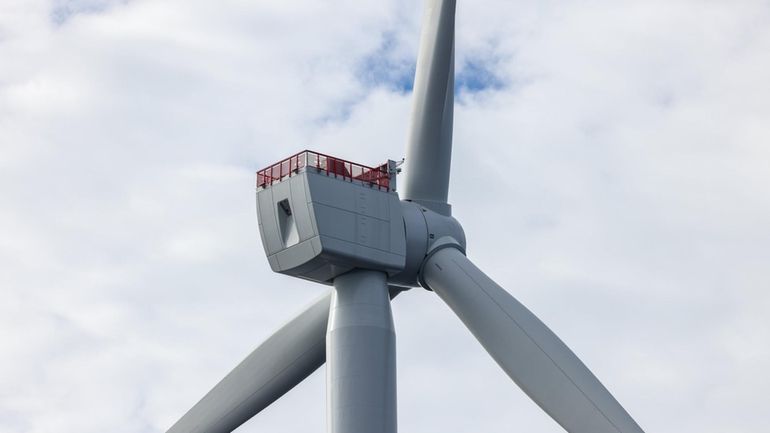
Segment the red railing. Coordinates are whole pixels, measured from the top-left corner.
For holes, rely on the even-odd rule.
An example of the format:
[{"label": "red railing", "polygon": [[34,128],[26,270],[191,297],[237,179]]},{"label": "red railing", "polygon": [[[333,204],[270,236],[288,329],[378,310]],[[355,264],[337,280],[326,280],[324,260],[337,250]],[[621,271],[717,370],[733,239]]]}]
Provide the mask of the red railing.
[{"label": "red railing", "polygon": [[267,187],[286,178],[297,174],[304,168],[312,168],[321,173],[351,181],[360,181],[385,191],[389,190],[389,176],[387,163],[374,168],[355,163],[309,150],[305,150],[257,172],[256,187],[260,189]]}]

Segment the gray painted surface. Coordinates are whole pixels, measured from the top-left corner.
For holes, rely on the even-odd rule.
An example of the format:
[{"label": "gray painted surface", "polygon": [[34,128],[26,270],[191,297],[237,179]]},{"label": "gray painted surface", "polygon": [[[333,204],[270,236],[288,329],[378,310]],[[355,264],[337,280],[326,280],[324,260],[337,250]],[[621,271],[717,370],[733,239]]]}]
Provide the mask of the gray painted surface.
[{"label": "gray painted surface", "polygon": [[327,433],[393,433],[397,432],[395,335],[385,272],[366,270],[355,270],[335,278],[327,337]]},{"label": "gray painted surface", "polygon": [[437,213],[418,203],[414,202],[401,201],[401,210],[406,237],[406,258],[404,270],[397,274],[390,276],[389,283],[409,287],[419,287],[418,274],[428,253],[436,242],[442,238],[451,238],[458,244],[461,250],[465,250],[466,240],[462,225],[453,217]]},{"label": "gray painted surface", "polygon": [[406,250],[403,218],[401,214],[401,203],[396,192],[377,189],[364,182],[354,181],[308,167],[301,170],[296,174],[257,192],[257,211],[259,228],[268,262],[274,271],[318,282],[330,284],[334,277],[356,268],[375,268],[394,274],[404,269]]},{"label": "gray painted surface", "polygon": [[455,248],[445,248],[435,252],[426,262],[422,275],[424,280],[453,310],[506,373],[542,408],[567,431],[574,433],[644,433],[625,410],[577,357],[553,332],[525,307],[487,276]]},{"label": "gray painted surface", "polygon": [[[280,329],[255,350],[220,382],[197,404],[169,429],[167,433],[229,433],[283,395],[326,362],[326,347],[325,340],[332,295],[330,291]],[[390,286],[388,291],[391,300],[404,291],[402,287]]]},{"label": "gray painted surface", "polygon": [[264,342],[222,380],[176,423],[166,433],[229,433],[290,390],[322,365],[325,360],[325,347],[324,340],[327,326],[331,293],[327,293],[311,305],[294,319],[290,321]]},{"label": "gray painted surface", "polygon": [[405,165],[408,176],[402,188],[402,198],[418,202],[439,213],[446,215],[451,214],[451,208],[447,203],[451,158],[454,92],[454,62],[455,18],[456,0],[428,0],[423,26],[415,76],[412,113]]},{"label": "gray painted surface", "polygon": [[[450,306],[502,368],[543,409],[570,433],[644,433],[631,417],[574,354],[540,320],[464,257],[465,235],[447,202],[451,157],[454,92],[454,38],[456,0],[428,0],[414,86],[414,101],[406,160],[407,177],[401,191],[405,202],[399,202],[394,180],[390,191],[374,189],[366,182],[307,167],[257,192],[257,209],[260,233],[268,260],[273,271],[334,286],[334,290],[268,339],[171,428],[168,433],[228,433],[274,401],[327,361],[328,433],[395,433],[397,429],[395,337],[388,293],[392,296],[418,283],[434,291]],[[389,161],[389,172],[395,172],[395,165]]]}]

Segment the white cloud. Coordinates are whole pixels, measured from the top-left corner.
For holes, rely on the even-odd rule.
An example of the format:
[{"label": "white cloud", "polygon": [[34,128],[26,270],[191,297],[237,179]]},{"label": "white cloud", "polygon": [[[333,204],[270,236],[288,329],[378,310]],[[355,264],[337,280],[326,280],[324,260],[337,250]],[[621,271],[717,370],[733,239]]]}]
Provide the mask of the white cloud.
[{"label": "white cloud", "polygon": [[[270,272],[262,253],[254,215],[254,170],[305,147],[368,164],[402,156],[410,103],[401,83],[416,51],[421,3],[403,1],[65,1],[21,0],[0,4],[0,390],[0,432],[162,432],[246,354],[323,289]],[[770,73],[770,7],[762,1],[560,2],[492,0],[458,5],[458,64],[482,67],[503,85],[459,95],[457,106],[451,202],[469,237],[469,256],[550,325],[590,366],[647,431],[758,432],[765,428],[764,397],[770,389],[767,377],[770,294],[770,170],[770,88],[764,84]],[[445,305],[429,292],[413,290],[394,301],[399,345],[399,424],[402,431],[561,431],[496,366]],[[320,371],[239,431],[321,431],[324,425],[324,379]],[[370,75],[372,66],[394,67],[393,74]]]}]

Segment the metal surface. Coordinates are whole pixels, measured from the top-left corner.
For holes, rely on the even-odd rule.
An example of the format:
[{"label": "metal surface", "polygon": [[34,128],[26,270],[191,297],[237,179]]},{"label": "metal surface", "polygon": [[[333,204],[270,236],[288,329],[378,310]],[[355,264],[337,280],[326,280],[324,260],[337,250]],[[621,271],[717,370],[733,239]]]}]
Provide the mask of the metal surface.
[{"label": "metal surface", "polygon": [[396,190],[390,186],[392,175],[390,164],[395,161],[389,161],[376,167],[367,166],[310,150],[304,150],[257,172],[256,181],[257,190],[263,189],[294,175],[308,168],[312,168],[329,175],[352,181],[359,181],[385,191]]},{"label": "metal surface", "polygon": [[440,214],[429,209],[418,203],[413,202],[401,201],[401,212],[406,238],[406,250],[405,265],[403,271],[389,277],[389,283],[409,287],[419,287],[418,273],[428,253],[441,238],[452,238],[463,251],[465,249],[466,239],[462,226],[454,217]]},{"label": "metal surface", "polygon": [[327,361],[327,432],[332,433],[395,433],[397,429],[395,336],[389,298],[418,283],[434,291],[449,305],[503,369],[538,405],[570,433],[644,433],[631,417],[564,343],[527,309],[464,257],[465,235],[460,223],[451,216],[451,206],[447,203],[451,160],[454,94],[455,0],[427,0],[414,86],[414,98],[402,189],[402,203],[395,189],[396,162],[373,168],[307,150],[257,172],[257,208],[261,239],[272,270],[288,275],[335,286],[333,292],[323,297],[262,344],[188,412],[168,433],[229,433],[277,399]]},{"label": "metal surface", "polygon": [[415,77],[412,114],[405,164],[407,177],[402,189],[402,198],[418,202],[440,214],[449,215],[452,210],[447,203],[451,158],[454,93],[454,80],[455,0],[428,0],[426,13],[424,18]]},{"label": "metal surface", "polygon": [[367,182],[352,180],[349,176],[333,175],[309,167],[256,192],[258,223],[263,246],[272,271],[329,285],[334,278],[355,268],[378,269],[394,274],[403,271],[406,251],[403,219],[401,215],[401,203],[396,193],[374,187]]},{"label": "metal surface", "polygon": [[229,433],[258,413],[298,384],[323,364],[325,360],[325,349],[324,338],[326,331],[332,294],[328,292],[266,340],[220,382],[176,423],[169,429],[167,433]]},{"label": "metal surface", "polygon": [[327,335],[327,420],[329,433],[395,433],[397,429],[396,406],[396,376],[395,335],[385,272],[365,270],[356,270],[335,278]]},{"label": "metal surface", "polygon": [[425,263],[422,278],[453,310],[506,373],[545,411],[567,431],[573,433],[644,433],[638,425],[599,381],[563,342],[533,314],[480,270],[456,248],[445,248],[435,252]]}]

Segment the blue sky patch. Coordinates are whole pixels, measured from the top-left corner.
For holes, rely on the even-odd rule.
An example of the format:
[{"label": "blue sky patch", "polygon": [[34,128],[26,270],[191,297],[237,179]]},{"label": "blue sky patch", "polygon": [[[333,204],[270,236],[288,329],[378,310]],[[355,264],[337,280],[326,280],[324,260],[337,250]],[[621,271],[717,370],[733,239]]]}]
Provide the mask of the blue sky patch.
[{"label": "blue sky patch", "polygon": [[361,61],[357,74],[359,80],[369,87],[383,87],[403,93],[412,92],[416,64],[414,59],[410,58],[399,58],[395,52],[396,40],[392,33],[387,33],[383,35],[382,42],[376,51],[367,56]]},{"label": "blue sky patch", "polygon": [[493,70],[489,62],[482,59],[474,58],[470,58],[461,65],[457,65],[458,68],[455,79],[455,94],[468,93],[475,93],[490,90],[498,90],[505,87],[505,83]]},{"label": "blue sky patch", "polygon": [[[393,34],[388,33],[383,36],[382,42],[378,49],[363,59],[356,74],[361,82],[368,87],[382,87],[402,93],[410,93],[413,89],[414,78],[416,67],[416,58],[400,58],[396,53],[396,40]],[[501,77],[494,72],[495,61],[479,57],[469,57],[461,64],[456,64],[455,90],[456,94],[481,92],[489,90],[498,90],[505,87],[505,83]]]},{"label": "blue sky patch", "polygon": [[53,0],[50,15],[51,21],[56,25],[62,25],[68,21],[72,16],[80,14],[94,14],[101,13],[118,4],[124,4],[131,0]]}]

